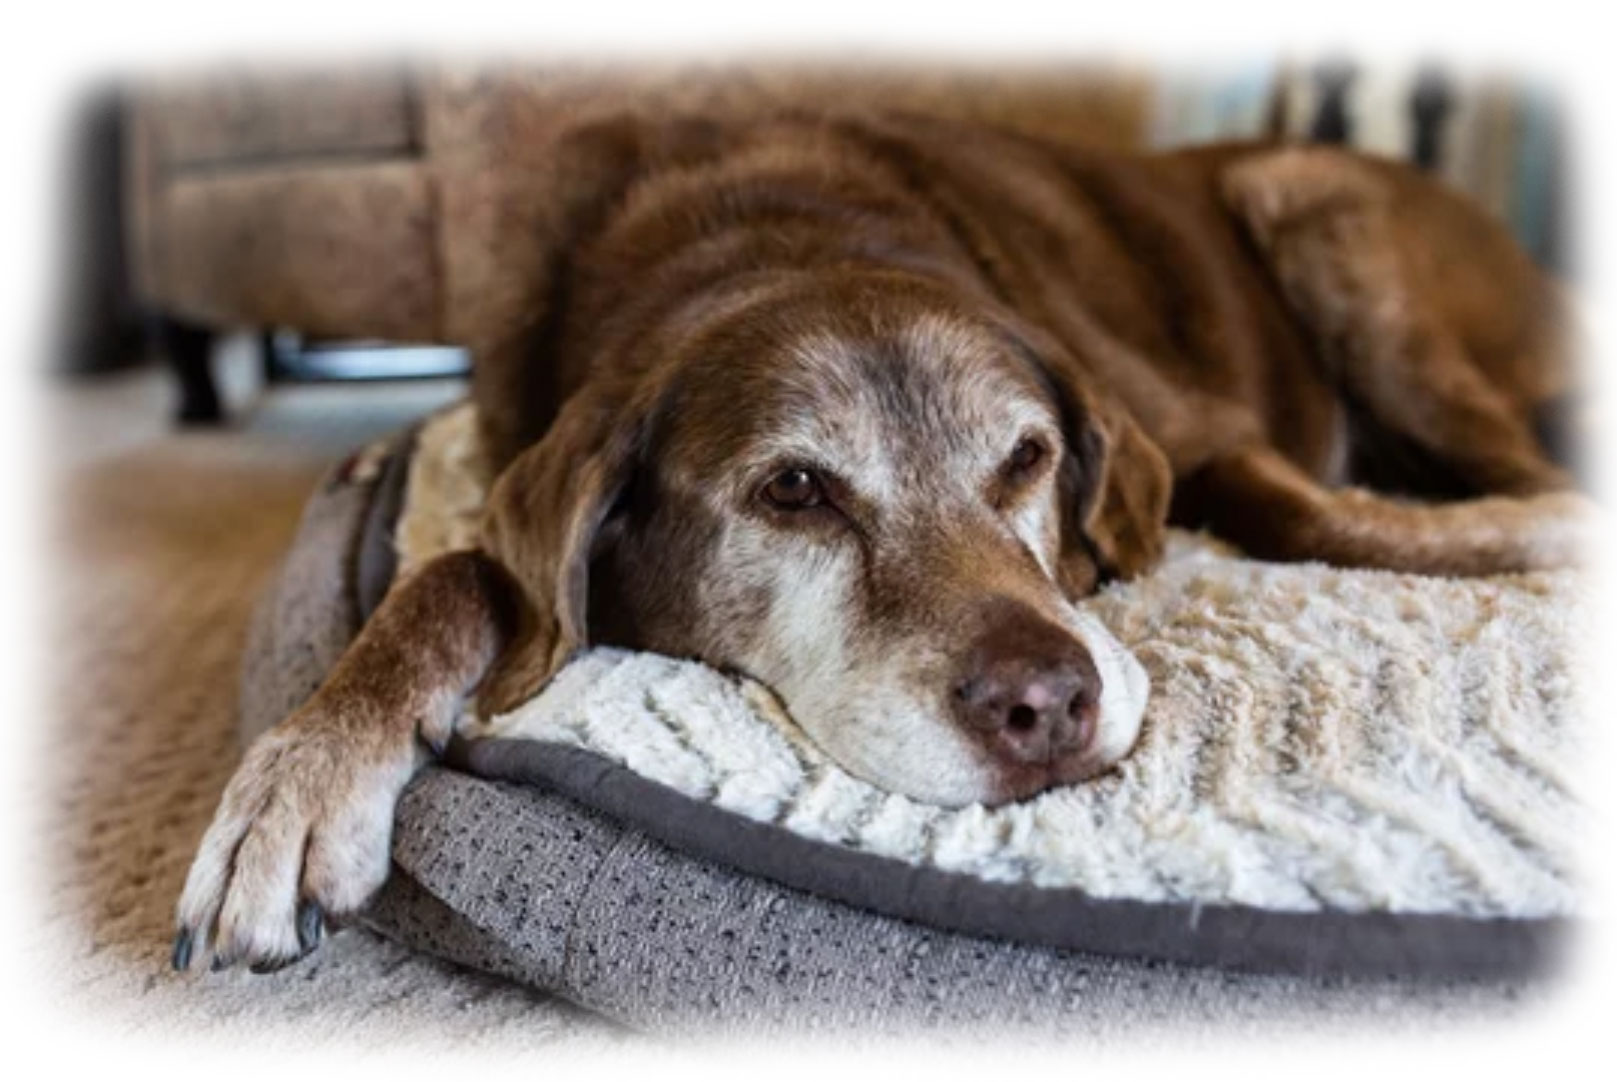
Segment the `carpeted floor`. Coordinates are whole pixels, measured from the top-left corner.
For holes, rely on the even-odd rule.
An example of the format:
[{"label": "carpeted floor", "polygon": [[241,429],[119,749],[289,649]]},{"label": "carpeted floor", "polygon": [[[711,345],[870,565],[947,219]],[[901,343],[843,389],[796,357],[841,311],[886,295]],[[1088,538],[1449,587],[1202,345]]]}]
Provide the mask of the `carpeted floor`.
[{"label": "carpeted floor", "polygon": [[229,1042],[294,1031],[300,1043],[338,1038],[365,1046],[476,1041],[514,1048],[601,1047],[625,1040],[621,1030],[527,989],[415,955],[357,928],[340,934],[306,964],[266,977],[239,972],[175,975],[167,967],[173,908],[191,854],[236,758],[234,717],[241,642],[252,599],[291,535],[302,503],[322,469],[361,441],[404,424],[457,393],[454,385],[412,384],[289,388],[265,395],[227,431],[175,433],[165,424],[168,388],[160,372],[143,372],[53,391],[48,451],[51,571],[47,585],[50,729],[40,740],[46,761],[33,777],[45,805],[33,836],[48,926],[36,959],[53,978],[47,991],[73,1013],[144,1031],[208,1032]]}]

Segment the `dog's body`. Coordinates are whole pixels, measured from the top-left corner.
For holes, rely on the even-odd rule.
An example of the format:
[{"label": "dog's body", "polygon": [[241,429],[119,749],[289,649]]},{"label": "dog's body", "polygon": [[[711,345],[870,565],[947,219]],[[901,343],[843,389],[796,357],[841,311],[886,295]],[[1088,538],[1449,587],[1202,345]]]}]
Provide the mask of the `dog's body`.
[{"label": "dog's body", "polygon": [[[506,279],[489,292],[473,384],[489,450],[499,470],[479,552],[444,556],[395,589],[314,699],[250,750],[187,881],[175,962],[187,964],[199,935],[225,960],[282,963],[313,947],[324,915],[355,909],[384,879],[392,804],[412,772],[450,737],[460,696],[474,689],[486,714],[531,697],[577,648],[599,641],[699,658],[770,683],[807,731],[850,771],[927,800],[1010,800],[1108,768],[1133,745],[1146,695],[1138,664],[1072,602],[1156,562],[1168,519],[1209,528],[1256,555],[1439,574],[1483,574],[1561,565],[1573,559],[1580,512],[1564,471],[1541,450],[1533,425],[1571,389],[1564,317],[1555,288],[1480,211],[1404,167],[1327,150],[1226,145],[1146,158],[1100,155],[922,118],[784,118],[746,125],[618,120],[577,130],[509,186]],[[1379,497],[1348,482],[1465,499],[1431,507]]]}]

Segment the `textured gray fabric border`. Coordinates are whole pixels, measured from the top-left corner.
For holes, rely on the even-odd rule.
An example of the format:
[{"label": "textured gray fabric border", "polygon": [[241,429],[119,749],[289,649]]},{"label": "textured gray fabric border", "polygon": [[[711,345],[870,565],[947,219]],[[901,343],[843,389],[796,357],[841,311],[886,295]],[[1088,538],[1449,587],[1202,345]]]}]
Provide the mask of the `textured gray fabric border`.
[{"label": "textured gray fabric border", "polygon": [[[521,786],[434,768],[410,787],[395,822],[395,875],[367,918],[375,927],[421,949],[546,988],[630,1024],[651,1028],[859,1021],[870,1016],[923,1021],[1022,1020],[1061,1017],[1104,974],[1107,987],[1147,983],[1170,999],[1238,986],[1240,1000],[1283,1012],[1295,1001],[1375,1014],[1394,1003],[1487,999],[1551,967],[1567,943],[1567,923],[1368,913],[1277,913],[1246,907],[1199,907],[1093,899],[1075,891],[987,883],[820,843],[686,798],[587,751],[528,742],[491,741],[454,746],[456,764]],[[311,499],[294,544],[255,617],[243,678],[243,729],[249,736],[295,707],[311,692],[382,595],[393,569],[391,535],[407,477],[411,433],[405,433],[377,476],[358,480],[339,468]]]},{"label": "textured gray fabric border", "polygon": [[1169,1027],[1273,1034],[1283,1024],[1396,1027],[1423,1033],[1435,1024],[1501,1012],[1534,991],[1517,980],[1444,980],[1428,974],[1402,978],[1349,978],[1250,973],[996,941],[889,917],[729,869],[667,845],[559,793],[434,768],[409,787],[400,810],[394,839],[395,873],[369,914],[369,924],[409,946],[547,990],[635,1028],[668,1033],[926,1027],[1007,1029],[1024,1026],[1071,1035]]},{"label": "textured gray fabric border", "polygon": [[458,745],[454,763],[484,777],[544,786],[605,813],[681,851],[829,899],[953,931],[1040,946],[1245,970],[1318,976],[1415,976],[1469,979],[1535,975],[1558,958],[1570,927],[1564,920],[1472,919],[1457,916],[1374,912],[1278,912],[1247,906],[1204,906],[1098,899],[1075,889],[996,883],[905,863],[825,843],[694,800],[584,749],[528,741],[494,740]]}]

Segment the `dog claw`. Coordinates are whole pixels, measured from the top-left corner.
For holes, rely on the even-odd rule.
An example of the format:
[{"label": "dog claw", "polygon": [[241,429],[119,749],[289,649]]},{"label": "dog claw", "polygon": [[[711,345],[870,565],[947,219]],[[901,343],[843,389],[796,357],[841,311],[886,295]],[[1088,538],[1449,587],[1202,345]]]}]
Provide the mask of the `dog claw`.
[{"label": "dog claw", "polygon": [[324,914],[318,903],[306,900],[299,908],[297,920],[297,933],[301,951],[306,954],[318,946],[323,936],[324,928]]},{"label": "dog claw", "polygon": [[188,928],[182,928],[176,935],[173,944],[171,955],[171,966],[175,971],[184,972],[189,968],[192,959],[193,941],[193,932]]},{"label": "dog claw", "polygon": [[301,954],[296,956],[274,958],[252,963],[249,967],[249,972],[255,975],[268,975],[279,971],[291,965],[305,956]]},{"label": "dog claw", "polygon": [[235,961],[233,957],[222,954],[216,954],[212,960],[210,967],[210,972],[220,972],[231,967]]}]

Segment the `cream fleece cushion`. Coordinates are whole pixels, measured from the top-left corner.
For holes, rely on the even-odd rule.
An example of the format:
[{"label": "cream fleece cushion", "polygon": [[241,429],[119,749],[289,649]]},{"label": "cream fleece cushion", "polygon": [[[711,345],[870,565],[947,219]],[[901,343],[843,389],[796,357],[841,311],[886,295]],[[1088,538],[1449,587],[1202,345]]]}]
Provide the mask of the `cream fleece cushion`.
[{"label": "cream fleece cushion", "polygon": [[[811,744],[767,690],[691,662],[609,649],[593,649],[575,660],[535,699],[507,715],[475,722],[477,733],[583,747],[698,800],[826,842],[990,880],[1078,888],[1098,897],[1208,904],[1234,903],[1286,910],[1373,910],[1527,917],[1576,915],[1574,859],[1585,813],[1576,770],[1585,729],[1572,644],[1587,641],[1593,618],[1585,577],[1569,572],[1455,580],[1248,561],[1206,538],[1176,531],[1163,565],[1145,578],[1110,588],[1087,605],[1140,660],[1151,676],[1152,696],[1136,751],[1111,775],[998,809],[934,807],[874,788],[842,771]],[[434,418],[422,431],[396,536],[401,574],[441,551],[471,544],[489,476],[476,442],[474,412],[464,405]]]}]

